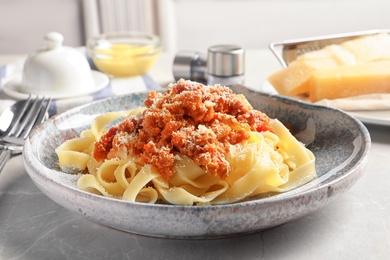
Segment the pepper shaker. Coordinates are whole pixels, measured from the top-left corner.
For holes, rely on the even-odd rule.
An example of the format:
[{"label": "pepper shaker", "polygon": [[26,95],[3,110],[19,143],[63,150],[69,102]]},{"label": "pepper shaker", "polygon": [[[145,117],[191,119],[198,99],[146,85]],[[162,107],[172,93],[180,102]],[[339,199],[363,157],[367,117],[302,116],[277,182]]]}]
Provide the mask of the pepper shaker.
[{"label": "pepper shaker", "polygon": [[182,78],[200,82],[202,83],[206,83],[206,74],[207,54],[195,51],[180,51],[175,57],[173,65],[173,73],[176,81]]},{"label": "pepper shaker", "polygon": [[244,49],[237,45],[216,45],[218,46],[213,46],[208,49],[207,76],[207,84],[210,85],[219,84],[223,85],[244,84],[244,56],[245,54]]}]

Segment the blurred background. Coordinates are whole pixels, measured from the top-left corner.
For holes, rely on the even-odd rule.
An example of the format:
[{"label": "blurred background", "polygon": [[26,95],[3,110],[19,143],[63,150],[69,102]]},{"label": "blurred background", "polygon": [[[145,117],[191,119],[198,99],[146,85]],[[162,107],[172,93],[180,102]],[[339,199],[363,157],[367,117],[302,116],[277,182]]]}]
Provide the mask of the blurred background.
[{"label": "blurred background", "polygon": [[390,28],[390,0],[384,0],[33,0],[0,0],[0,54],[22,54],[34,51],[42,46],[42,38],[47,32],[57,31],[63,34],[65,38],[64,44],[73,47],[84,46],[88,37],[104,32],[127,30],[149,32],[159,35],[163,42],[164,51],[174,53],[180,50],[193,50],[206,51],[209,46],[219,44],[238,44],[247,49],[266,48],[270,42],[275,41],[330,34],[375,29],[383,29]]}]

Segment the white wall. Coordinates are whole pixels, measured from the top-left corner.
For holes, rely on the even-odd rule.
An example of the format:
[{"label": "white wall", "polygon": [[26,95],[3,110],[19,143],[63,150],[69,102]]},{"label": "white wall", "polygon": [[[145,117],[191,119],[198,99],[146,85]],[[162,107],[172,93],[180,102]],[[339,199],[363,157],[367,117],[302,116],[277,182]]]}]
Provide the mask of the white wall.
[{"label": "white wall", "polygon": [[80,46],[84,44],[84,32],[82,12],[82,0],[0,0],[0,54],[14,54],[29,53],[43,47],[42,41],[43,37],[47,32],[54,31],[58,31],[62,33],[65,39],[64,44],[71,46]]},{"label": "white wall", "polygon": [[[267,48],[270,42],[312,36],[373,29],[390,29],[390,0],[0,0],[0,54],[12,54],[29,53],[41,47],[43,34],[55,30],[65,35],[65,44],[69,46],[79,46],[85,44],[86,33],[84,29],[83,4],[91,3],[100,8],[106,8],[101,13],[112,12],[111,19],[102,19],[101,26],[106,21],[112,20],[114,24],[118,24],[118,19],[138,24],[146,23],[145,28],[156,27],[156,33],[160,34],[164,43],[165,50],[175,54],[179,50],[191,50],[206,51],[209,46],[224,43],[238,44],[246,48]],[[128,9],[115,7],[124,5],[135,9],[139,14],[140,21],[132,21],[134,17]],[[150,10],[150,16],[136,10]],[[119,15],[128,15],[129,19],[120,19]],[[115,30],[115,26],[106,26],[111,30]],[[134,29],[134,24],[126,27]]]},{"label": "white wall", "polygon": [[157,21],[156,10],[156,4],[160,0],[0,0],[0,54],[15,54],[31,52],[41,47],[42,37],[48,32],[53,31],[57,31],[63,34],[65,38],[64,44],[73,47],[84,45],[88,37],[102,32],[122,30],[133,30],[150,32],[154,32]]},{"label": "white wall", "polygon": [[167,31],[171,42],[167,45],[173,52],[180,50],[205,50],[212,45],[224,43],[230,43],[239,44],[246,48],[267,48],[270,42],[275,41],[330,34],[373,29],[383,29],[390,28],[390,0],[164,0],[172,6],[173,12],[165,19],[171,19],[172,27]]}]

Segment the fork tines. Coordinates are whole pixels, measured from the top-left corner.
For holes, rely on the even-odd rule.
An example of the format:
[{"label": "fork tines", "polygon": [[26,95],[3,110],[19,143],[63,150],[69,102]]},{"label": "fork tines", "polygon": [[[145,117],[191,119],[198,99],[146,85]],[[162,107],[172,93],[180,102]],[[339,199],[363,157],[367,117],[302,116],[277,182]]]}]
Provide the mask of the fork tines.
[{"label": "fork tines", "polygon": [[33,127],[38,124],[44,121],[51,103],[51,98],[47,98],[43,97],[41,98],[37,96],[34,98],[30,95],[26,101],[21,111],[18,115],[14,122],[15,122],[13,126],[10,130],[7,135],[7,141],[14,143],[23,143],[25,138],[27,137]]}]

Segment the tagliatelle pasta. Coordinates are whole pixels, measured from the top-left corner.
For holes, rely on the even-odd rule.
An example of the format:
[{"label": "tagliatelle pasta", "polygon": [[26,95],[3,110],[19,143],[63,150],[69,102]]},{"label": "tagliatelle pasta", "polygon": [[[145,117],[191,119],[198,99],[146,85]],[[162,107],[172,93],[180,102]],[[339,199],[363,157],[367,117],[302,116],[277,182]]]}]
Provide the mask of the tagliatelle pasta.
[{"label": "tagliatelle pasta", "polygon": [[[106,196],[134,202],[153,203],[167,203],[181,205],[200,205],[233,203],[255,195],[271,192],[283,192],[299,187],[316,177],[314,155],[290,133],[286,127],[276,119],[269,119],[265,114],[253,109],[243,95],[234,94],[229,88],[218,86],[204,86],[199,83],[181,80],[175,84],[171,84],[165,94],[150,92],[144,108],[123,112],[114,112],[103,114],[95,118],[90,128],[82,132],[79,137],[65,142],[56,149],[61,169],[73,169],[82,172],[77,184],[81,190]],[[112,126],[112,121],[120,121]]]}]

